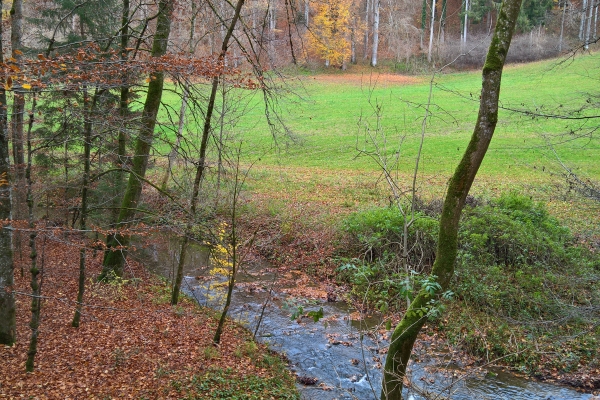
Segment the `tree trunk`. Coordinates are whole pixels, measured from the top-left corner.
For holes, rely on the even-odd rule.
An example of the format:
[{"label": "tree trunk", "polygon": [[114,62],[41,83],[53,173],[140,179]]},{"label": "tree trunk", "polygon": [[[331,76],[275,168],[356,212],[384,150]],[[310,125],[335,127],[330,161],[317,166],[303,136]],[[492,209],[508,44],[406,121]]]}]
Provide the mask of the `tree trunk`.
[{"label": "tree trunk", "polygon": [[[15,88],[15,92],[13,104],[12,126],[13,142],[13,157],[15,166],[16,174],[18,181],[23,180],[24,164],[23,139],[23,121],[25,101],[24,100],[24,92]],[[16,64],[19,64],[22,58],[22,22],[23,18],[22,9],[22,4],[23,0],[14,0],[10,11],[11,21],[11,39],[12,57],[16,60]]]},{"label": "tree trunk", "polygon": [[[25,92],[19,87],[15,87],[14,91],[11,123],[13,156],[14,164],[15,180],[12,203],[13,211],[12,220],[26,220],[26,196],[24,179],[25,163],[24,158],[23,127],[25,104]],[[22,60],[22,25],[23,19],[22,6],[23,0],[13,0],[12,7],[10,11],[11,21],[11,55],[19,68]],[[14,249],[18,249],[21,254],[21,233],[16,233],[13,238],[14,242]]]},{"label": "tree trunk", "polygon": [[456,259],[459,221],[465,200],[493,136],[498,116],[498,105],[503,67],[519,12],[522,0],[505,0],[499,13],[493,39],[489,48],[485,64],[483,68],[479,115],[469,144],[449,183],[442,211],[435,262],[432,268],[431,277],[437,281],[439,288],[434,295],[422,288],[393,332],[385,365],[381,399],[397,400],[402,398],[403,381],[413,345],[432,308],[439,299],[441,293],[446,291],[454,272],[454,264]]},{"label": "tree trunk", "polygon": [[431,18],[430,31],[429,43],[428,52],[428,62],[431,63],[432,50],[433,46],[434,30],[435,22],[435,18],[436,0],[432,0]]},{"label": "tree trunk", "polygon": [[440,21],[440,43],[445,43],[445,29],[447,10],[447,0],[442,0],[442,7]]},{"label": "tree trunk", "polygon": [[[90,174],[91,143],[92,139],[92,113],[94,112],[98,96],[97,88],[90,105],[88,106],[89,100],[87,90],[84,89],[84,105],[86,108],[84,126],[84,168],[82,180],[81,201],[81,205],[80,228],[83,236],[86,234],[87,226],[88,202],[88,189]],[[83,300],[85,289],[86,267],[86,247],[84,243],[80,249],[79,272],[78,289],[76,310],[72,322],[72,327],[79,327]]]},{"label": "tree trunk", "polygon": [[[127,126],[129,111],[129,86],[125,85],[120,88],[120,93],[119,114],[122,121],[117,140],[118,141],[117,156],[115,163],[115,168],[125,169],[126,165]],[[120,57],[123,62],[126,62],[128,58],[129,28],[130,0],[123,0],[122,16],[121,21],[122,22],[120,48],[121,52]],[[116,179],[111,223],[116,224],[118,220],[120,200],[122,200],[121,195],[124,191],[126,172],[122,171],[116,173]]]},{"label": "tree trunk", "polygon": [[597,38],[597,30],[598,12],[598,5],[596,5],[596,7],[594,9],[594,14],[593,33],[593,37],[596,38]]},{"label": "tree trunk", "polygon": [[463,26],[463,33],[462,37],[463,41],[463,45],[466,45],[467,41],[468,29],[468,14],[470,7],[470,5],[469,0],[465,0],[465,12]]},{"label": "tree trunk", "polygon": [[[0,227],[0,344],[11,345],[16,341],[16,322],[15,303],[14,296],[12,292],[14,281],[14,268],[12,250],[12,232],[8,226],[6,227]],[[5,107],[0,107],[0,220],[11,220],[11,188],[9,176],[10,170],[7,111]],[[7,104],[4,81],[0,81],[0,104]],[[0,64],[4,64],[2,46],[3,30],[0,23]],[[2,7],[2,0],[0,0],[0,10]]]},{"label": "tree trunk", "polygon": [[356,48],[356,34],[357,18],[355,15],[352,22],[351,31],[351,54],[350,61],[353,65],[357,63]]},{"label": "tree trunk", "polygon": [[309,26],[310,6],[310,5],[308,0],[305,0],[304,3],[304,24],[305,28],[308,28]]},{"label": "tree trunk", "polygon": [[427,19],[427,0],[423,0],[421,12],[421,19],[420,40],[420,49],[423,50],[424,46],[423,42],[424,40],[424,36],[426,27]]},{"label": "tree trunk", "polygon": [[584,48],[586,51],[589,47],[591,30],[591,25],[593,14],[593,9],[594,9],[592,0],[589,1],[588,7],[587,24],[585,36],[585,41]]},{"label": "tree trunk", "polygon": [[580,41],[583,41],[585,36],[585,31],[584,33],[585,25],[585,21],[587,13],[587,0],[583,0],[582,5],[582,9],[580,13],[581,17],[580,23],[579,34],[578,36]]},{"label": "tree trunk", "polygon": [[[204,122],[202,138],[200,146],[200,151],[197,169],[193,187],[190,210],[190,222],[186,225],[185,236],[181,247],[178,267],[172,293],[171,304],[173,305],[177,304],[183,277],[183,267],[185,263],[185,259],[186,251],[189,240],[188,238],[193,225],[199,193],[200,183],[203,177],[206,165],[206,152],[208,144],[208,140],[211,130],[212,115],[214,111],[218,86],[220,81],[220,76],[215,76],[212,81],[212,86]],[[233,17],[223,40],[219,60],[223,62],[229,47],[229,43],[238,20],[245,0],[238,0]]]},{"label": "tree trunk", "polygon": [[41,286],[38,277],[41,272],[37,264],[37,255],[36,244],[37,232],[35,228],[33,212],[34,201],[33,200],[31,170],[32,164],[31,132],[34,120],[36,101],[34,97],[32,108],[29,117],[29,123],[27,135],[27,164],[26,168],[27,196],[27,203],[29,215],[29,221],[30,237],[29,244],[31,252],[30,253],[31,292],[31,315],[30,324],[31,334],[29,348],[27,352],[26,369],[27,372],[33,372],[35,356],[37,352],[41,307]]},{"label": "tree trunk", "polygon": [[364,28],[365,26],[363,41],[363,59],[367,59],[368,58],[368,54],[369,32],[369,23],[370,19],[369,17],[371,10],[371,0],[366,0],[365,11]]},{"label": "tree trunk", "polygon": [[373,0],[373,46],[372,51],[371,66],[374,67],[377,65],[377,61],[379,40],[379,33],[380,11],[380,0]]},{"label": "tree trunk", "polygon": [[[117,229],[124,228],[134,217],[142,189],[142,180],[145,176],[151,147],[153,140],[158,110],[161,102],[164,80],[164,73],[158,72],[152,76],[149,84],[142,117],[142,125],[136,141],[135,152],[127,186],[121,204],[121,208],[117,222]],[[107,249],[104,256],[103,270],[98,279],[108,279],[113,272],[116,276],[122,276],[128,246],[130,241],[130,237],[117,232],[107,237]],[[168,40],[170,32],[171,14],[173,6],[173,0],[161,0],[159,4],[159,12],[156,31],[153,41],[153,45],[151,53],[151,57],[159,57],[166,54]]]},{"label": "tree trunk", "polygon": [[561,20],[561,24],[559,40],[559,44],[558,49],[559,53],[562,52],[563,39],[564,27],[566,10],[567,4],[567,0],[564,0],[563,8],[562,13]]}]

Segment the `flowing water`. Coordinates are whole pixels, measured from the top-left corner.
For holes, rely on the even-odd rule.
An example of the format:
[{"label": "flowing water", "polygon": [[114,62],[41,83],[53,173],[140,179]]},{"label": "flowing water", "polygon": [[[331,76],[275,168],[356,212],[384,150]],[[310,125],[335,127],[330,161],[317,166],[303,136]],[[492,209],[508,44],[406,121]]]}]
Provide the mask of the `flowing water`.
[{"label": "flowing water", "polygon": [[[306,382],[314,381],[313,385],[298,385],[304,399],[326,400],[341,399],[378,399],[387,342],[381,332],[366,334],[368,326],[351,319],[349,306],[343,302],[318,302],[291,298],[281,293],[282,287],[272,287],[277,275],[262,264],[251,269],[242,271],[238,277],[239,286],[235,290],[229,316],[257,334],[257,339],[288,358],[292,370]],[[579,393],[573,389],[530,380],[500,371],[477,371],[467,375],[459,360],[444,350],[435,348],[426,342],[421,342],[411,360],[410,375],[413,388],[406,389],[405,398],[417,400],[426,398],[423,393],[436,393],[439,399],[480,399],[567,400],[592,399],[592,395]],[[225,288],[223,280],[209,275],[209,258],[206,249],[193,243],[186,257],[184,291],[195,298],[200,304],[220,310],[224,301]],[[178,259],[179,240],[165,236],[164,240],[141,246],[135,254],[155,272],[171,278]],[[317,322],[305,316],[293,321],[289,316],[302,305],[305,313],[323,308],[323,318]],[[367,321],[371,325],[378,321]]]}]

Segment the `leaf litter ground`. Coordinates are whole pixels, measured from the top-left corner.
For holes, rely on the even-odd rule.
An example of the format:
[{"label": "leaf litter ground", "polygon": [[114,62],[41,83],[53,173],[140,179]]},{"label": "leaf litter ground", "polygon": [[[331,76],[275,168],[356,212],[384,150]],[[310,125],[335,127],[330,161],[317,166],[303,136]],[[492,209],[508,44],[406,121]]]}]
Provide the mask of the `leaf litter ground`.
[{"label": "leaf litter ground", "polygon": [[[191,393],[181,386],[181,382],[191,382],[193,376],[212,371],[227,371],[227,378],[250,376],[267,379],[274,376],[273,369],[255,361],[268,351],[261,345],[248,354],[239,350],[246,348],[250,337],[247,331],[232,323],[227,323],[220,347],[212,347],[212,339],[217,323],[213,312],[199,307],[189,299],[183,299],[177,307],[169,306],[169,288],[156,277],[147,273],[139,263],[129,261],[125,281],[117,284],[98,284],[89,279],[86,284],[85,305],[79,329],[71,327],[75,304],[78,272],[78,248],[53,240],[39,241],[40,262],[43,257],[42,311],[38,348],[34,373],[25,373],[25,364],[30,335],[29,322],[30,316],[29,275],[25,264],[25,277],[20,276],[20,264],[15,270],[15,290],[17,305],[17,342],[13,347],[1,347],[2,371],[0,375],[0,398],[68,399],[85,398],[180,398],[183,392]],[[88,277],[96,277],[101,271],[101,252],[92,259],[90,250],[88,257]],[[293,393],[293,379],[283,377]],[[25,263],[25,256],[17,262]]]}]

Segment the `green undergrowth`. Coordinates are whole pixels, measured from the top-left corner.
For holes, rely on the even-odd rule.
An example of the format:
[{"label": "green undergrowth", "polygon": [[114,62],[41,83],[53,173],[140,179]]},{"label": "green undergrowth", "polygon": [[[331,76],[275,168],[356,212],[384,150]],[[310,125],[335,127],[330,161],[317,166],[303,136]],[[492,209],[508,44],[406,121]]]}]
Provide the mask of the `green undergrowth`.
[{"label": "green undergrowth", "polygon": [[[251,375],[238,376],[230,369],[211,368],[204,374],[195,375],[186,381],[178,380],[171,381],[171,385],[181,393],[180,399],[225,399],[252,400],[269,399],[296,400],[301,399],[294,386],[294,381],[286,371],[278,358],[275,362],[279,369],[279,373],[274,377]],[[259,361],[273,368],[274,357],[264,355],[271,358],[267,361],[263,360]]]},{"label": "green undergrowth", "polygon": [[[600,319],[597,310],[600,305],[600,261],[596,253],[598,249],[588,245],[550,214],[543,204],[534,202],[530,197],[514,193],[509,193],[496,198],[486,200],[469,198],[462,217],[459,235],[459,246],[454,280],[451,285],[452,300],[443,302],[450,310],[442,317],[434,319],[452,341],[482,359],[490,361],[498,358],[525,371],[535,373],[551,370],[570,372],[582,366],[598,366],[599,356],[596,350]],[[338,278],[350,282],[355,299],[384,311],[402,312],[407,301],[425,282],[434,257],[437,234],[437,218],[432,215],[436,208],[429,204],[423,206],[408,230],[409,256],[405,265],[401,256],[404,219],[396,208],[376,208],[353,214],[345,219],[345,230],[350,237],[351,249],[356,258],[340,262]]]}]

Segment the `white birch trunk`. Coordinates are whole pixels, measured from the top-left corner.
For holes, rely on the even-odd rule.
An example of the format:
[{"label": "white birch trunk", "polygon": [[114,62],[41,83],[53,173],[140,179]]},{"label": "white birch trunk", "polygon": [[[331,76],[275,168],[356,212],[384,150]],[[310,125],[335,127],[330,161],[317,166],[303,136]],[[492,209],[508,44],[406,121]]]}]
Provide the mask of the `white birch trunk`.
[{"label": "white birch trunk", "polygon": [[587,25],[586,29],[585,40],[584,48],[586,51],[589,47],[591,30],[591,25],[593,13],[593,4],[591,0],[588,5],[587,20]]},{"label": "white birch trunk", "polygon": [[370,0],[366,0],[365,17],[364,24],[365,28],[364,37],[364,50],[363,57],[365,60],[368,56],[369,28],[369,23],[370,19],[369,17],[371,9],[371,2]]},{"label": "white birch trunk", "polygon": [[431,22],[430,27],[429,47],[428,48],[428,62],[431,63],[434,33],[435,19],[436,0],[432,0]]},{"label": "white birch trunk", "polygon": [[587,0],[583,0],[581,14],[580,12],[581,17],[579,33],[579,40],[583,41],[585,36],[584,33],[585,25],[585,21],[587,13],[586,14],[587,8]]},{"label": "white birch trunk", "polygon": [[467,42],[468,26],[468,12],[470,8],[470,5],[469,0],[465,0],[465,12],[463,28],[463,33],[462,37],[463,43],[465,46]]},{"label": "white birch trunk", "polygon": [[310,7],[309,1],[307,0],[305,0],[304,5],[304,24],[307,29],[309,26]]},{"label": "white birch trunk", "polygon": [[379,31],[380,9],[380,0],[374,0],[373,3],[373,46],[372,51],[371,66],[375,67],[377,64],[377,58],[379,38]]}]

